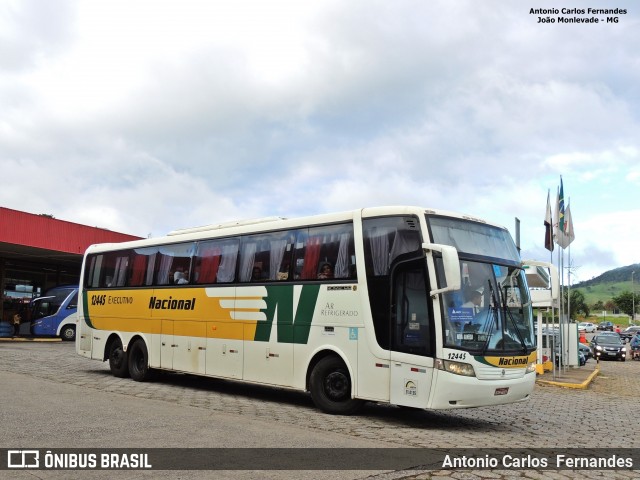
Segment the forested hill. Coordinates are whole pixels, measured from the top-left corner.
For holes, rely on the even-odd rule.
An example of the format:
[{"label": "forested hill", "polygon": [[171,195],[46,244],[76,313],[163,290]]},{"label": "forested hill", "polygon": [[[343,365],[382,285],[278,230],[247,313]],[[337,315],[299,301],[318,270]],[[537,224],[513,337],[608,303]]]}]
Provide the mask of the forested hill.
[{"label": "forested hill", "polygon": [[587,287],[606,283],[627,282],[631,282],[631,272],[635,270],[634,278],[634,282],[640,282],[640,264],[633,264],[628,266],[622,267],[608,271],[598,276],[586,281],[584,281],[574,285],[576,287]]}]

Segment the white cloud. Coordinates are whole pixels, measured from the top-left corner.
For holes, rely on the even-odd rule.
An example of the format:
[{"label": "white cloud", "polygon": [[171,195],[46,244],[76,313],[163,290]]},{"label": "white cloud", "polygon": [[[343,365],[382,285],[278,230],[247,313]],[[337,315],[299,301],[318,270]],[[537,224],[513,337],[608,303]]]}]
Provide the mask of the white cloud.
[{"label": "white cloud", "polygon": [[[538,252],[547,190],[554,192],[562,174],[578,234],[572,248],[596,269],[619,266],[610,262],[636,262],[625,227],[611,223],[608,231],[591,228],[591,223],[610,215],[621,223],[637,202],[639,134],[637,82],[640,72],[635,45],[640,39],[633,11],[610,28],[540,26],[524,7],[496,1],[370,2],[292,2],[127,1],[55,2],[61,8],[40,8],[40,2],[8,2],[0,10],[0,60],[7,66],[0,74],[0,169],[30,180],[28,188],[16,181],[0,189],[1,205],[145,236],[179,228],[241,218],[276,215],[289,216],[383,204],[415,204],[470,213],[513,228],[514,217],[521,219],[523,249]],[[616,244],[609,231],[617,232]]]}]

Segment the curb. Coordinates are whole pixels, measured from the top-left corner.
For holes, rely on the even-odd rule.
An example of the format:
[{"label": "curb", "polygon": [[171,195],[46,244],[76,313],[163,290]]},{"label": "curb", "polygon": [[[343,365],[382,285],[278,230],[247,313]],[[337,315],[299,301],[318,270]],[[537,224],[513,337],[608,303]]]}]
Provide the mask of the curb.
[{"label": "curb", "polygon": [[60,342],[63,340],[60,338],[36,338],[14,337],[0,337],[0,342],[43,342]]},{"label": "curb", "polygon": [[597,375],[599,374],[600,368],[598,364],[595,369],[589,376],[586,380],[581,383],[572,383],[555,381],[545,380],[537,380],[537,382],[547,385],[557,386],[567,388],[582,389],[586,389]]}]

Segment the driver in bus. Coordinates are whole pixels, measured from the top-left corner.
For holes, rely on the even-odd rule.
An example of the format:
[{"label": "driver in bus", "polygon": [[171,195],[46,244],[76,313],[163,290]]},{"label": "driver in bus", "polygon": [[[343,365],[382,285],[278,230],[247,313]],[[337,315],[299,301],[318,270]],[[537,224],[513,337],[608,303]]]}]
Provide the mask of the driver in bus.
[{"label": "driver in bus", "polygon": [[472,309],[472,314],[470,320],[465,323],[462,327],[463,331],[470,331],[477,332],[482,326],[483,321],[479,314],[481,313],[482,307],[483,293],[481,288],[478,289],[469,287],[465,292],[465,296],[468,300],[462,306],[463,308]]},{"label": "driver in bus", "polygon": [[468,288],[465,296],[468,300],[461,306],[464,308],[473,308],[474,315],[478,313],[480,310],[482,302],[482,292],[478,289]]}]

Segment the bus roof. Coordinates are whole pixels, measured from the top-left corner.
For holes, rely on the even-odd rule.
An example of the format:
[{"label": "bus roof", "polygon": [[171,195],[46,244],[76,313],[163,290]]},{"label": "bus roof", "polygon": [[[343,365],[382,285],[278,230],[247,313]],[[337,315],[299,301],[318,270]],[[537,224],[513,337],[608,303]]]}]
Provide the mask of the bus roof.
[{"label": "bus roof", "polygon": [[196,241],[202,239],[281,230],[289,228],[297,228],[310,225],[323,225],[342,222],[351,220],[359,214],[364,218],[395,215],[436,215],[462,219],[486,224],[503,229],[507,229],[502,226],[488,222],[482,219],[454,212],[413,206],[381,206],[340,212],[292,218],[276,217],[268,217],[236,221],[175,230],[164,236],[119,243],[113,243],[95,244],[88,247],[87,252],[106,251],[127,248],[142,248],[155,245],[169,244],[181,241]]}]

